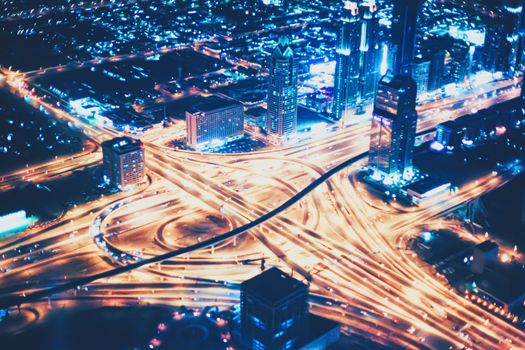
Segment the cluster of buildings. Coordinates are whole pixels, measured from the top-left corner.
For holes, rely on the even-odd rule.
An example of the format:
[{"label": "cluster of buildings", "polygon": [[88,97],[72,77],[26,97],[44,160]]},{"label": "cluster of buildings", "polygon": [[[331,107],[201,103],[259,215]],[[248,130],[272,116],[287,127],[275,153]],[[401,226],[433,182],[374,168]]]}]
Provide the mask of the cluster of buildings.
[{"label": "cluster of buildings", "polygon": [[[501,4],[488,3],[478,6],[465,5],[470,14],[481,19],[485,33],[482,43],[476,35],[463,28],[454,27],[447,33],[433,31],[422,40],[418,39],[418,17],[421,0],[397,0],[393,5],[389,36],[386,42],[376,2],[372,0],[343,1],[341,20],[337,23],[336,60],[333,94],[332,119],[338,121],[364,112],[364,107],[373,99],[369,161],[371,179],[386,186],[411,181],[417,173],[412,164],[413,152],[417,124],[416,101],[422,93],[438,89],[447,84],[466,82],[473,70],[480,69],[513,75],[525,66],[525,21],[523,8],[511,0],[500,0]],[[282,35],[270,56],[268,68],[266,115],[267,141],[272,144],[281,144],[294,139],[297,133],[298,87],[298,67],[290,39]],[[214,147],[244,137],[244,106],[236,101],[215,95],[203,99],[186,110],[187,144],[197,150]],[[449,149],[457,146],[457,142],[471,142],[463,134],[467,129],[458,121],[444,123],[438,127],[436,142]],[[494,132],[503,132],[506,125],[500,125]],[[126,181],[114,180],[120,186],[126,187]],[[113,170],[109,178],[120,176]]]},{"label": "cluster of buildings", "polygon": [[484,144],[488,139],[502,136],[506,134],[508,130],[516,126],[516,120],[512,119],[500,120],[498,116],[493,114],[483,113],[485,115],[469,115],[442,123],[437,126],[434,141],[431,146],[435,151],[443,151],[449,153],[453,153],[458,150],[475,147]]},{"label": "cluster of buildings", "polygon": [[[431,36],[425,40],[423,45],[417,45],[417,20],[421,0],[404,0],[394,2],[392,21],[391,50],[394,54],[389,72],[379,80],[375,97],[371,130],[369,166],[372,172],[370,179],[387,187],[398,185],[405,186],[420,180],[412,162],[417,123],[416,102],[419,93],[441,87],[447,83],[459,83],[468,79],[472,67],[475,50],[466,42],[451,36]],[[483,68],[490,72],[502,71],[506,74],[513,75],[523,67],[524,41],[524,24],[523,9],[510,1],[504,4],[476,7],[472,11],[477,11],[480,18],[487,23],[487,31],[491,30],[491,20],[506,24],[499,29],[498,35],[502,37],[497,50],[492,47],[492,38],[488,37],[480,55]],[[471,144],[490,133],[497,134],[505,134],[506,130],[516,124],[516,120],[501,121],[490,114],[473,123],[469,117],[460,120],[447,122],[437,127],[436,144],[452,149],[459,146],[458,142]],[[352,6],[353,11],[357,12],[357,7]]]},{"label": "cluster of buildings", "polygon": [[522,263],[515,259],[512,253],[501,249],[497,243],[491,240],[486,240],[480,243],[475,243],[463,240],[451,231],[425,231],[411,241],[411,247],[423,260],[434,266],[439,276],[446,278],[452,287],[459,291],[465,298],[511,323],[523,323],[525,314],[525,269]]},{"label": "cluster of buildings", "polygon": [[[335,53],[336,66],[334,75],[333,102],[326,103],[326,96],[313,93],[307,96],[307,101],[317,110],[329,110],[331,120],[338,121],[364,113],[365,107],[374,99],[374,120],[372,124],[371,161],[377,179],[395,182],[396,178],[408,178],[413,173],[411,165],[411,151],[415,129],[415,108],[417,99],[450,84],[465,84],[475,72],[501,73],[512,77],[525,67],[525,22],[523,9],[519,2],[508,0],[478,4],[464,4],[461,10],[477,23],[474,30],[466,25],[449,26],[447,32],[440,28],[418,28],[418,18],[422,1],[415,0],[396,1],[393,5],[391,21],[386,25],[375,0],[343,1],[341,17],[337,24],[337,35]],[[281,38],[269,61],[266,129],[270,143],[278,144],[294,139],[297,129],[297,94],[298,74],[297,61],[288,39]],[[423,39],[418,31],[426,31]],[[398,99],[404,101],[400,107],[397,103]]]},{"label": "cluster of buildings", "polygon": [[484,241],[474,247],[472,254],[468,259],[471,268],[472,274],[461,288],[467,298],[485,308],[515,323],[520,319],[517,314],[522,312],[525,299],[525,283],[522,281],[525,276],[525,270],[522,265],[514,262],[506,261],[502,263],[498,244],[492,241]]},{"label": "cluster of buildings", "polygon": [[[417,99],[432,99],[432,93],[450,84],[465,84],[477,72],[498,73],[511,77],[525,68],[525,23],[523,7],[519,0],[484,0],[472,2],[437,2],[430,4],[415,0],[394,1],[392,8],[382,1],[370,0],[342,0],[329,6],[321,5],[314,12],[306,3],[298,2],[305,9],[302,13],[290,11],[293,5],[284,1],[249,1],[239,0],[225,4],[208,4],[185,16],[179,13],[176,20],[192,22],[191,31],[181,27],[177,41],[199,41],[212,24],[224,38],[197,45],[195,50],[229,65],[241,65],[251,79],[257,79],[267,71],[261,67],[262,61],[268,57],[268,74],[266,106],[259,95],[255,96],[257,104],[267,108],[264,126],[269,144],[280,144],[296,138],[298,101],[304,98],[306,107],[322,113],[333,121],[347,121],[364,113],[365,109],[384,88],[378,86],[388,72],[410,76],[415,82]],[[157,60],[161,63],[175,57],[180,53],[170,53],[128,65],[116,62],[103,64],[92,84],[83,84],[73,73],[70,80],[77,80],[82,97],[88,93],[82,89],[93,90],[110,82],[116,86],[105,93],[108,97],[97,96],[103,105],[128,103],[133,109],[107,111],[108,117],[99,122],[111,122],[115,128],[130,126],[140,131],[146,130],[149,124],[163,120],[163,114],[148,106],[151,101],[164,101],[166,95],[168,99],[191,87],[181,76],[181,69],[186,63],[160,65],[162,74],[168,71],[169,82],[164,82],[157,76],[159,72],[149,65]],[[240,126],[241,114],[227,118],[226,112],[211,113],[205,105],[186,110],[187,143],[191,148],[202,149],[237,139],[244,131]],[[323,87],[301,85],[301,93],[298,92],[299,76],[307,76],[305,67],[320,58],[335,64],[334,80]],[[269,29],[287,25],[294,41],[283,37],[270,53],[270,47],[279,31],[269,30],[267,36],[232,38],[232,32],[256,25]],[[59,96],[72,95],[68,87],[52,80],[51,91]],[[147,37],[157,38],[164,44],[172,36],[164,37],[153,27]],[[226,23],[216,28],[219,18],[207,18],[217,12],[226,18]],[[151,81],[161,81],[160,90],[141,86]],[[289,24],[305,23],[305,36]],[[226,80],[234,85],[237,78],[227,78],[218,74],[218,81]],[[93,113],[93,109],[77,108],[76,111]],[[176,81],[182,85],[172,90],[170,84]],[[223,99],[225,107],[233,109],[229,100]],[[210,90],[216,84],[207,84],[202,90]],[[202,22],[202,34],[194,26]],[[130,93],[119,94],[128,88]]]},{"label": "cluster of buildings", "polygon": [[[297,62],[294,56],[289,37],[281,36],[270,58],[267,97],[267,108],[266,127],[268,142],[272,144],[282,144],[294,138],[297,132],[298,84]],[[196,149],[209,148],[244,136],[244,110],[242,105],[227,99],[214,96],[207,98],[204,102],[192,107],[190,111],[186,112],[187,144]]]}]

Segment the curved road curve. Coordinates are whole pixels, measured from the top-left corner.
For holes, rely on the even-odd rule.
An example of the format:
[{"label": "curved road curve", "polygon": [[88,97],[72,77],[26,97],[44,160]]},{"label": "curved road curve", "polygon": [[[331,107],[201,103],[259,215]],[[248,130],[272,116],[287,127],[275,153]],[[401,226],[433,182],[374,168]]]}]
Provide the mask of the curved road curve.
[{"label": "curved road curve", "polygon": [[[353,163],[364,158],[368,153],[368,151],[347,160],[332,168],[312,182],[307,186],[276,208],[252,221],[223,234],[184,248],[179,249],[147,259],[89,276],[84,277],[69,281],[60,285],[34,292],[25,296],[18,296],[10,298],[6,298],[0,302],[0,309],[5,309],[33,301],[75,288],[79,286],[91,283],[97,280],[114,276],[137,269],[144,266],[160,262],[187,253],[214,245],[247,231],[269,220],[287,209],[299,201],[325,182],[331,177]],[[311,276],[304,276],[309,280]]]}]

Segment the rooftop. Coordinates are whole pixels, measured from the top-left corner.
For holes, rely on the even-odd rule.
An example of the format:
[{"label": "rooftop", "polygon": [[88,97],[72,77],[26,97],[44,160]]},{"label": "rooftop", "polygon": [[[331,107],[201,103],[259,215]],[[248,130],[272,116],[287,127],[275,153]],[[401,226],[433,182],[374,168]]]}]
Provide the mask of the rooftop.
[{"label": "rooftop", "polygon": [[201,98],[196,104],[191,107],[190,112],[201,112],[205,113],[223,109],[234,106],[242,106],[242,104],[234,100],[223,98],[213,95],[212,96]]},{"label": "rooftop", "polygon": [[432,177],[428,177],[422,180],[412,183],[405,187],[406,190],[418,195],[422,197],[428,197],[435,193],[445,189],[450,186],[449,182],[444,180]]},{"label": "rooftop", "polygon": [[512,304],[524,296],[525,292],[525,270],[521,264],[515,263],[507,264],[495,263],[489,265],[482,274],[474,278],[477,287],[487,293],[505,303]]},{"label": "rooftop", "polygon": [[489,252],[495,249],[498,249],[498,244],[493,241],[489,240],[487,240],[477,245],[476,248],[477,249],[483,252]]},{"label": "rooftop", "polygon": [[457,125],[456,121],[454,120],[448,120],[446,121],[437,125],[439,126],[437,127],[442,126],[443,126],[451,128],[455,128]]},{"label": "rooftop", "polygon": [[411,87],[415,92],[416,87],[416,83],[410,76],[395,74],[390,73],[383,76],[380,80],[379,84],[384,85],[397,90],[404,88]]},{"label": "rooftop", "polygon": [[291,277],[274,266],[260,274],[246,281],[241,284],[241,289],[249,291],[269,304],[274,305],[285,299],[290,295],[300,290],[307,291],[308,287],[302,282]]},{"label": "rooftop", "polygon": [[103,148],[109,148],[116,152],[121,154],[137,150],[139,148],[143,148],[143,144],[140,140],[127,137],[117,137],[110,140],[105,141],[101,144]]}]

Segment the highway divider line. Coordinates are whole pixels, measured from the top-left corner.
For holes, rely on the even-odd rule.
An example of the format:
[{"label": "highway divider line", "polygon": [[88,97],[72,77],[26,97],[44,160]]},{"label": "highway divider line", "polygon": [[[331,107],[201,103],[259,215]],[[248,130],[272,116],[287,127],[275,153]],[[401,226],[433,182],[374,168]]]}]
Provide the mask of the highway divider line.
[{"label": "highway divider line", "polygon": [[0,300],[0,309],[5,309],[23,304],[28,303],[82,286],[96,281],[102,279],[111,277],[149,265],[161,262],[172,258],[217,244],[223,241],[245,232],[271,219],[289,208],[302,199],[337,173],[349,166],[353,163],[362,159],[367,156],[368,152],[366,152],[349,159],[332,168],[312,182],[300,191],[283,203],[274,209],[252,221],[223,234],[198,243],[163,254],[110,270],[89,276],[83,277],[66,282],[60,285],[48,288],[31,293],[24,296],[17,296]]}]

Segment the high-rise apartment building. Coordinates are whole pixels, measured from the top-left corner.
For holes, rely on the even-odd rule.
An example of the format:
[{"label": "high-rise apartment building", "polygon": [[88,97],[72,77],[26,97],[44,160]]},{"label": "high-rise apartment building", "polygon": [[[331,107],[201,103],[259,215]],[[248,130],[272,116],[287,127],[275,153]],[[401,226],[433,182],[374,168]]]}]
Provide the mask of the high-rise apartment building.
[{"label": "high-rise apartment building", "polygon": [[274,50],[270,59],[268,83],[267,114],[267,131],[269,142],[276,144],[281,144],[294,137],[297,131],[297,96],[298,92],[297,71],[297,66],[290,43],[290,40],[286,37],[281,37],[277,46]]},{"label": "high-rise apartment building", "polygon": [[106,182],[122,190],[128,189],[140,183],[144,180],[145,172],[145,156],[143,143],[139,140],[128,137],[118,137],[111,140],[106,141],[102,143],[103,157],[104,174]]}]

